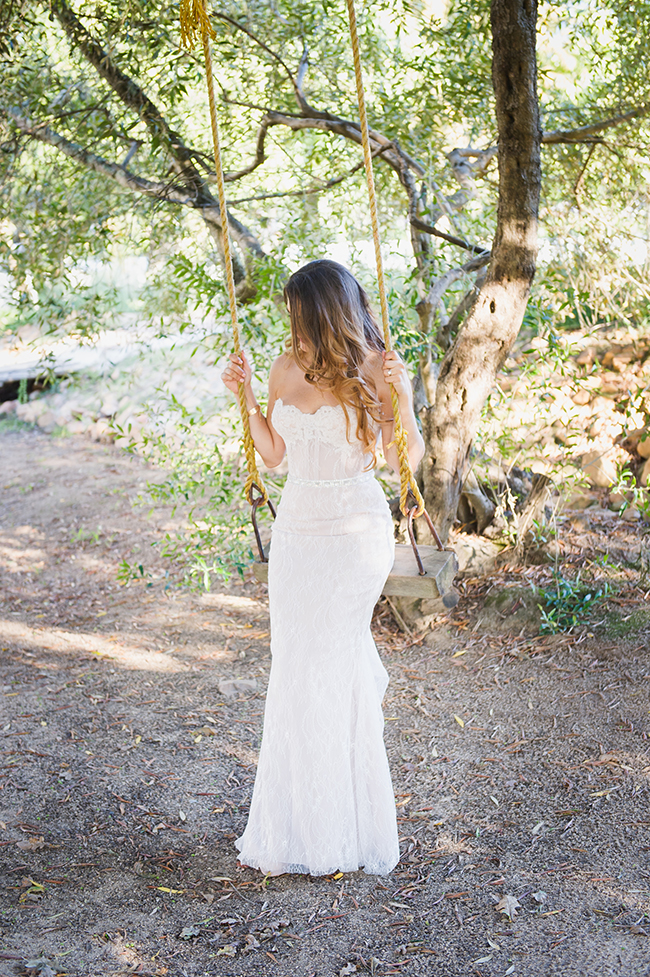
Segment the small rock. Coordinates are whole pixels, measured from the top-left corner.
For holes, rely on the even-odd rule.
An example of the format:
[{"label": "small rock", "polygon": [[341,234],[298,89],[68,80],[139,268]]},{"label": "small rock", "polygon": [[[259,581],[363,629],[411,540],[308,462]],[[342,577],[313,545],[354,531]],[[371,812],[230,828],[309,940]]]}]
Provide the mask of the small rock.
[{"label": "small rock", "polygon": [[15,413],[18,402],[16,399],[11,401],[6,401],[0,404],[0,414],[6,414]]},{"label": "small rock", "polygon": [[108,443],[113,441],[113,434],[112,429],[108,421],[104,418],[100,418],[89,426],[87,430],[87,435],[94,441],[98,441],[104,443]]},{"label": "small rock", "polygon": [[55,966],[50,960],[42,956],[41,957],[28,960],[25,961],[24,966],[27,971],[31,971],[34,975],[34,977],[56,977],[56,970],[52,968]]},{"label": "small rock", "polygon": [[[210,726],[205,725],[193,731],[203,736],[216,736],[217,734],[215,729]],[[184,821],[184,817],[180,819]]]},{"label": "small rock", "polygon": [[640,511],[635,505],[631,505],[622,512],[622,518],[627,521],[633,522],[638,521],[641,515]]},{"label": "small rock", "polygon": [[598,394],[590,403],[590,412],[592,416],[601,416],[612,412],[615,408],[615,404],[613,400]]},{"label": "small rock", "polygon": [[627,504],[627,499],[623,493],[614,492],[609,495],[609,507],[611,510],[616,512],[621,510]]},{"label": "small rock", "polygon": [[239,692],[254,692],[257,688],[257,683],[255,679],[223,679],[218,682],[218,687],[221,694],[230,697],[235,695]]},{"label": "small rock", "polygon": [[18,418],[26,423],[34,424],[37,418],[44,408],[44,405],[30,400],[29,402],[22,404],[17,404],[16,409],[16,414]]},{"label": "small rock", "polygon": [[553,560],[559,559],[562,555],[562,549],[561,545],[557,539],[552,539],[547,542],[543,548],[550,559]]},{"label": "small rock", "polygon": [[595,363],[597,356],[597,349],[594,347],[585,347],[576,358],[576,363],[579,365],[590,367]]},{"label": "small rock", "polygon": [[591,399],[591,395],[589,391],[583,388],[581,388],[573,395],[572,399],[573,403],[579,406],[584,406],[588,404]]},{"label": "small rock", "polygon": [[648,486],[650,478],[650,457],[644,463],[643,467],[640,474],[640,481],[642,486]]},{"label": "small rock", "polygon": [[620,373],[623,373],[633,360],[634,357],[625,353],[621,353],[621,354],[613,356],[611,365],[613,370]]},{"label": "small rock", "polygon": [[617,376],[615,373],[603,374],[600,388],[603,394],[618,395],[626,388],[626,382],[625,378]]},{"label": "small rock", "polygon": [[36,422],[39,427],[47,433],[51,433],[57,425],[57,419],[55,414],[50,410],[45,410],[37,417]]},{"label": "small rock", "polygon": [[582,457],[581,464],[582,469],[589,479],[592,485],[599,487],[608,487],[616,481],[617,473],[615,458],[610,449],[606,449],[601,451],[595,450],[585,453]]},{"label": "small rock", "polygon": [[115,415],[119,408],[118,398],[112,394],[108,394],[103,401],[99,412],[106,417],[111,417]]},{"label": "small rock", "polygon": [[598,500],[594,496],[583,490],[578,490],[570,495],[563,508],[567,510],[583,510],[598,504]]}]

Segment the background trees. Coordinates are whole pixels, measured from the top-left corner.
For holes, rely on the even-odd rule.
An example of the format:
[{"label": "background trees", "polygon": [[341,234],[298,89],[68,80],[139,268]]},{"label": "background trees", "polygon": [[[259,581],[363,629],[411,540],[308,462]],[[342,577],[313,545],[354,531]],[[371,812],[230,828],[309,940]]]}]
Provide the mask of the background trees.
[{"label": "background trees", "polygon": [[[453,521],[482,407],[520,327],[534,270],[540,144],[543,174],[540,212],[541,270],[527,320],[528,331],[547,339],[558,327],[647,317],[647,113],[650,108],[647,3],[544,4],[537,23],[539,120],[535,95],[535,5],[521,0],[455,0],[445,10],[387,0],[359,12],[395,324],[402,349],[420,368],[418,393],[428,451],[422,474],[427,502],[445,535]],[[90,333],[115,313],[115,294],[100,295],[87,269],[117,253],[146,255],[149,269],[141,293],[141,314],[163,315],[164,328],[174,329],[190,302],[218,310],[221,299],[218,210],[213,194],[202,64],[179,48],[175,8],[154,2],[81,6],[70,0],[5,8],[9,40],[2,60],[2,263],[11,283],[10,324],[36,320],[45,327]],[[326,252],[350,263],[373,288],[345,9],[337,2],[278,6],[265,2],[213,9],[237,277],[248,341],[267,356],[280,341],[282,322],[272,298],[288,269]],[[491,507],[478,488],[471,497],[485,522]],[[229,342],[216,315],[215,352]]]}]

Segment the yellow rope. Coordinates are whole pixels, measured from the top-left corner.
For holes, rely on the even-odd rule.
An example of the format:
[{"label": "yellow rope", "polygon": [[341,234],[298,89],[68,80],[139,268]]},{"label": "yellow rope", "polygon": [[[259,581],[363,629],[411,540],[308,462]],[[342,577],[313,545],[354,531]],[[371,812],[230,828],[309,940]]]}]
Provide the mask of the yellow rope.
[{"label": "yellow rope", "polygon": [[[181,0],[180,15],[181,44],[188,49],[192,48],[199,34],[201,39],[204,54],[216,177],[221,220],[225,270],[233,336],[234,353],[241,354],[237,306],[223,172],[221,158],[212,64],[210,41],[215,35],[206,10],[205,0]],[[250,424],[243,383],[239,383],[238,398],[243,427],[243,441],[248,473],[244,489],[247,500],[253,505],[253,485],[257,485],[266,503],[268,496],[257,467],[254,444],[250,429]]]},{"label": "yellow rope", "polygon": [[[383,269],[372,159],[366,111],[363,81],[354,0],[347,0],[354,67],[359,111],[360,125],[369,198],[369,206],[377,270],[377,278],[385,345],[387,352],[392,348],[388,307]],[[409,489],[416,499],[418,517],[424,510],[424,501],[410,466],[408,455],[408,436],[402,425],[398,399],[395,389],[391,384],[391,398],[394,420],[394,430],[393,439],[399,459],[401,489],[400,494],[400,507],[403,513],[407,514],[407,498]]]}]

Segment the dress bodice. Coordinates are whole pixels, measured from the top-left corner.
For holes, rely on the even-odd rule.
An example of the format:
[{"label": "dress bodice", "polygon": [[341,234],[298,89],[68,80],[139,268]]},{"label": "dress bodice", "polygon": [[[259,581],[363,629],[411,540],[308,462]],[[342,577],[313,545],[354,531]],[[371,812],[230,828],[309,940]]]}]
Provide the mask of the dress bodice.
[{"label": "dress bodice", "polygon": [[290,476],[304,480],[324,481],[354,478],[367,469],[371,459],[356,436],[356,416],[354,411],[349,410],[349,440],[344,409],[339,406],[324,405],[312,414],[305,413],[293,405],[286,404],[280,398],[275,402],[272,414],[272,424],[285,442]]}]

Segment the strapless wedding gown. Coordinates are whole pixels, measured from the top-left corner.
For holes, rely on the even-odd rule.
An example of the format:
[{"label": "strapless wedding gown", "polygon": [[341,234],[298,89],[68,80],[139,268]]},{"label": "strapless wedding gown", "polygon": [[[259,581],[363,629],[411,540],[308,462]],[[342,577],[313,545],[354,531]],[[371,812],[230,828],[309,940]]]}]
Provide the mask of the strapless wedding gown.
[{"label": "strapless wedding gown", "polygon": [[344,412],[340,407],[324,406],[312,415],[277,400],[271,421],[287,445],[289,473],[273,528],[269,562],[269,592],[272,663],[265,709],[262,741],[249,818],[244,834],[236,841],[242,863],[268,873],[308,873],[315,876],[363,868],[367,873],[388,874],[399,860],[395,802],[383,736],[382,701],[388,679],[370,632],[371,615],[395,556],[390,509],[372,471],[363,471],[369,460],[355,435],[356,415],[351,411],[349,442]]}]

